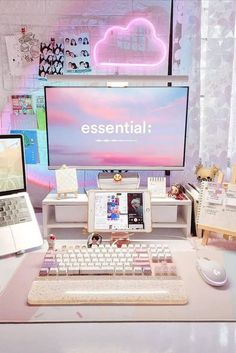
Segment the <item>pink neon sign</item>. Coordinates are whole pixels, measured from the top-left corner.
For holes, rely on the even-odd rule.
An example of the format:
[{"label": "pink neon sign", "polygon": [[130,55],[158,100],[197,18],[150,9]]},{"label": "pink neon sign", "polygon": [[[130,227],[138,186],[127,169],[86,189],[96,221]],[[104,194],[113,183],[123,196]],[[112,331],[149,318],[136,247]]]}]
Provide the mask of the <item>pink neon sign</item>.
[{"label": "pink neon sign", "polygon": [[167,50],[163,41],[157,37],[156,29],[150,21],[144,18],[136,18],[130,22],[126,27],[117,26],[113,26],[107,29],[103,38],[96,43],[93,50],[93,55],[96,66],[125,66],[154,67],[159,65],[166,59]]}]

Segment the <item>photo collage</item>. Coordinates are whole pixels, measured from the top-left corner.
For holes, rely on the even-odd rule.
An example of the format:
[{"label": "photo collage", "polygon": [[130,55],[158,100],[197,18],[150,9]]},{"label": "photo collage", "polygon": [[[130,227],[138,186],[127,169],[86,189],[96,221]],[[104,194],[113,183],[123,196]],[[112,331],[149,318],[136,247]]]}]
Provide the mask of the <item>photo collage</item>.
[{"label": "photo collage", "polygon": [[40,45],[39,66],[39,77],[45,78],[49,75],[78,74],[77,73],[91,72],[90,54],[90,50],[89,37],[88,33],[82,33],[78,35],[66,36],[63,40],[57,41],[53,37],[49,43],[42,42]]},{"label": "photo collage", "polygon": [[64,72],[67,73],[74,73],[87,72],[91,71],[90,62],[90,49],[89,38],[88,33],[81,33],[79,36],[67,37],[64,40],[65,54],[65,63]]},{"label": "photo collage", "polygon": [[63,70],[62,72],[64,61],[64,44],[62,43],[57,43],[54,38],[51,38],[51,39],[50,43],[48,43],[42,42],[40,46],[39,67],[39,76],[43,78],[47,76],[48,74],[52,75],[54,74],[59,75],[63,74]]}]

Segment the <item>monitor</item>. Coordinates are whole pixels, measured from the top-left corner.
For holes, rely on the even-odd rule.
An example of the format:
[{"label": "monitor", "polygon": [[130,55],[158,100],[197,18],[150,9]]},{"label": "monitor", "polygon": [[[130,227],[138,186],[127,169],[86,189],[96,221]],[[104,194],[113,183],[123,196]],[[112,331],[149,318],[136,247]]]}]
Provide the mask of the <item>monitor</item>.
[{"label": "monitor", "polygon": [[151,221],[151,207],[150,194],[147,190],[137,191],[121,191],[109,190],[111,191],[103,190],[88,190],[88,231],[91,232],[151,232],[152,228]]},{"label": "monitor", "polygon": [[0,195],[4,195],[11,194],[17,192],[21,192],[26,191],[25,169],[24,166],[23,140],[22,135],[0,135]]},{"label": "monitor", "polygon": [[45,86],[48,155],[48,164],[50,169],[57,168],[64,164],[80,169],[111,170],[180,170],[184,168],[185,160],[186,130],[187,126],[188,87],[184,86],[178,87],[159,87],[155,86],[149,87],[74,87],[59,87]]}]

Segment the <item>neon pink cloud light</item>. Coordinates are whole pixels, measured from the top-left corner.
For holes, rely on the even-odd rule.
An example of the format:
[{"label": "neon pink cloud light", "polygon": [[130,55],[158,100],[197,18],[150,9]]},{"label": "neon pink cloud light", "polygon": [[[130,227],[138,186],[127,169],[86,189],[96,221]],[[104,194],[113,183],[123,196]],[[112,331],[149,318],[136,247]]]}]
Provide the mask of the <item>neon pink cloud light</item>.
[{"label": "neon pink cloud light", "polygon": [[95,44],[93,51],[94,62],[98,66],[126,66],[133,67],[137,66],[142,67],[154,67],[160,65],[165,60],[167,52],[166,46],[162,40],[157,35],[154,25],[148,20],[144,18],[137,18],[128,23],[127,27],[115,26],[108,28],[104,35],[104,37]]}]

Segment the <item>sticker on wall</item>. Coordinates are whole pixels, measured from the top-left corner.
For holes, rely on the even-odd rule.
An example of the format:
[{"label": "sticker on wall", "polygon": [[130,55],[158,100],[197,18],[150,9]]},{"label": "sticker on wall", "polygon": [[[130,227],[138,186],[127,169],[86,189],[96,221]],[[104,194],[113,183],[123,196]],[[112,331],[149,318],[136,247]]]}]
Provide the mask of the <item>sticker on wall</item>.
[{"label": "sticker on wall", "polygon": [[91,71],[90,51],[89,34],[87,33],[80,33],[79,36],[75,35],[71,37],[67,36],[64,40],[65,50],[65,60],[64,73],[74,74],[89,72]]},{"label": "sticker on wall", "polygon": [[45,104],[44,97],[42,96],[38,96],[36,100],[36,110],[37,122],[37,126],[38,130],[46,130],[46,123],[45,108]]},{"label": "sticker on wall", "polygon": [[39,156],[39,161],[41,165],[48,165],[47,152],[47,144],[46,135],[46,131],[45,131],[39,130],[41,131],[37,131],[38,146]]},{"label": "sticker on wall", "polygon": [[25,129],[29,130],[34,129],[32,130],[37,129],[37,122],[36,117],[35,115],[25,114],[18,114],[20,115],[11,114],[11,129],[15,129],[13,130],[20,129]]},{"label": "sticker on wall", "polygon": [[25,75],[25,68],[36,60],[38,60],[39,54],[39,41],[36,36],[33,32],[27,32],[23,31],[19,34],[5,37],[8,57],[9,64],[9,68],[11,75],[15,76],[20,75]]},{"label": "sticker on wall", "polygon": [[26,28],[22,28],[22,32],[21,35],[18,40],[20,44],[20,50],[22,57],[23,63],[25,64],[33,62],[39,57],[39,39],[36,38],[36,34],[32,32],[26,32]]},{"label": "sticker on wall", "polygon": [[6,43],[8,57],[9,67],[10,74],[14,76],[23,75],[24,68],[22,56],[20,50],[20,44],[17,36],[7,36],[5,37]]},{"label": "sticker on wall", "polygon": [[37,138],[37,131],[35,130],[11,130],[10,133],[15,134],[19,134],[23,135],[24,144],[25,160],[26,164],[35,164],[39,163],[38,141]]},{"label": "sticker on wall", "polygon": [[12,106],[13,114],[16,115],[24,114],[28,114],[32,115],[33,113],[32,100],[32,96],[30,95],[13,95],[11,96],[12,102]]},{"label": "sticker on wall", "polygon": [[48,74],[53,75],[62,75],[63,73],[64,57],[64,47],[63,43],[57,42],[52,37],[50,43],[41,42],[40,46],[39,65],[39,76],[43,78],[47,76]]}]

